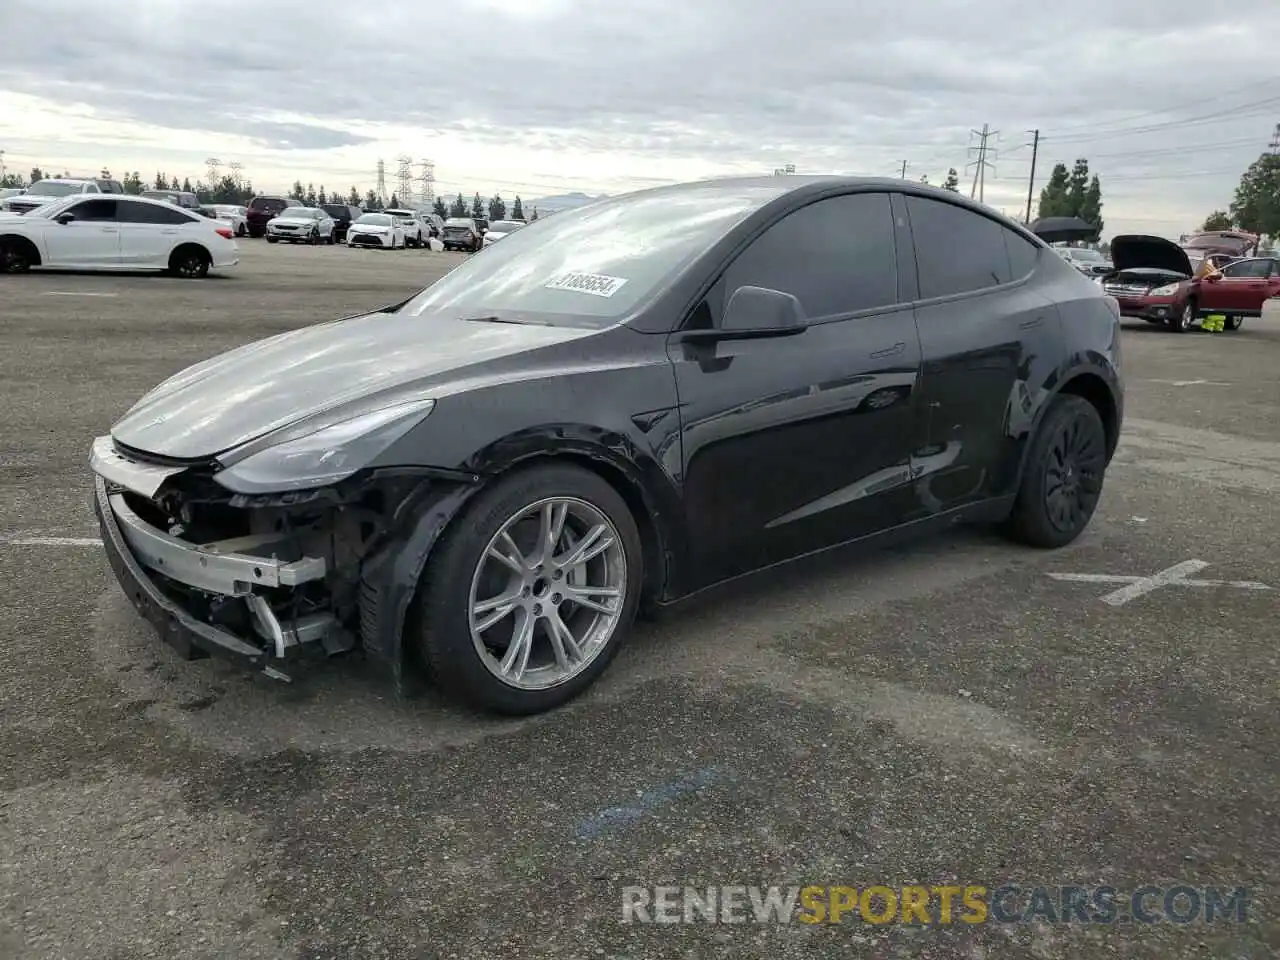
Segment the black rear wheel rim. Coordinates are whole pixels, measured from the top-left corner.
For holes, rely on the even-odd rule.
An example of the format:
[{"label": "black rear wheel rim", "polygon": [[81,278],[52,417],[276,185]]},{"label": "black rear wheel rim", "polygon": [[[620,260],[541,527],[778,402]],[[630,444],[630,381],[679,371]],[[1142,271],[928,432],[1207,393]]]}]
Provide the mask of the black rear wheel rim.
[{"label": "black rear wheel rim", "polygon": [[1078,413],[1061,426],[1049,446],[1044,492],[1046,513],[1054,528],[1064,532],[1079,530],[1090,519],[1099,497],[1105,462],[1104,440],[1092,419]]}]

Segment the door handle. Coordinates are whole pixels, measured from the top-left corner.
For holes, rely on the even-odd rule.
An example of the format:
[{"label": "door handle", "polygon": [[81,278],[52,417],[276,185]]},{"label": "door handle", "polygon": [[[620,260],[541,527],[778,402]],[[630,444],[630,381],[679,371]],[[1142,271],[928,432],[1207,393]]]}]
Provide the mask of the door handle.
[{"label": "door handle", "polygon": [[1019,323],[1019,329],[1030,329],[1041,326],[1043,323],[1043,317],[1038,317],[1033,319],[1024,320]]},{"label": "door handle", "polygon": [[879,359],[900,354],[904,351],[906,345],[905,342],[899,342],[891,347],[871,353],[870,356],[873,359]]}]

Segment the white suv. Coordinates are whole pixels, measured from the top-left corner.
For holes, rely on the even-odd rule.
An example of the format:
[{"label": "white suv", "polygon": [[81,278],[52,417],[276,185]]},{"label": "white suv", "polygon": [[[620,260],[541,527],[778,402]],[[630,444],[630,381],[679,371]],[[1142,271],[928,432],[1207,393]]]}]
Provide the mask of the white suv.
[{"label": "white suv", "polygon": [[34,182],[23,194],[5,199],[2,204],[4,211],[15,213],[26,213],[56,199],[77,194],[97,194],[103,192],[96,181],[79,179],[48,178]]},{"label": "white suv", "polygon": [[404,230],[405,245],[409,247],[421,247],[426,245],[426,240],[429,235],[429,229],[420,217],[419,212],[415,210],[404,208],[392,208],[380,211],[395,218],[398,224]]}]

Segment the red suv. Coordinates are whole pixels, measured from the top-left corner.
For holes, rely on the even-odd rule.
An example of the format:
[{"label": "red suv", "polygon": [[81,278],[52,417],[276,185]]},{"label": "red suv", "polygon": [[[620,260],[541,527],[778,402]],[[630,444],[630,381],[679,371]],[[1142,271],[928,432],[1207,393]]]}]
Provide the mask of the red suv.
[{"label": "red suv", "polygon": [[292,198],[277,196],[262,195],[253,197],[247,207],[246,220],[249,236],[253,238],[259,238],[265,235],[267,222],[280,214],[284,209],[295,206],[304,206],[301,202]]},{"label": "red suv", "polygon": [[1168,240],[1156,236],[1126,235],[1113,239],[1110,256],[1117,270],[1099,279],[1104,290],[1118,301],[1123,316],[1141,318],[1151,323],[1168,325],[1173,331],[1184,332],[1199,324],[1200,318],[1209,314],[1225,314],[1224,330],[1238,330],[1244,317],[1260,315],[1263,303],[1269,298],[1280,295],[1280,260],[1270,257],[1258,257],[1235,260],[1207,277],[1197,280],[1187,251]]}]

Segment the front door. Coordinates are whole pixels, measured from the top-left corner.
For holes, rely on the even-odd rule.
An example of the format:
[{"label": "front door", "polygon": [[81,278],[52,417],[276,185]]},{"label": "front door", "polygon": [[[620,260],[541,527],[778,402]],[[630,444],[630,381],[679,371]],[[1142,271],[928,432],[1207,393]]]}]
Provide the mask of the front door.
[{"label": "front door", "polygon": [[116,199],[96,197],[80,201],[64,211],[75,218],[64,224],[51,223],[45,233],[48,255],[47,266],[92,269],[117,266],[120,261],[120,237]]},{"label": "front door", "polygon": [[1009,493],[1036,396],[1050,379],[1062,354],[1059,312],[1033,281],[1041,260],[1054,255],[974,209],[923,197],[906,197],[918,278],[916,313],[923,353],[920,401],[927,429],[914,443],[913,462],[920,515],[934,514]]},{"label": "front door", "polygon": [[1203,280],[1199,285],[1200,312],[1242,315],[1247,314],[1257,315],[1271,290],[1270,278],[1274,267],[1274,261],[1269,258],[1254,258],[1233,262],[1223,267],[1219,278]]},{"label": "front door", "polygon": [[893,222],[889,194],[860,193],[823,199],[793,212],[768,229],[734,260],[684,327],[715,327],[732,292],[745,284],[781,290],[799,298],[809,326],[799,335],[774,339],[697,343],[672,334],[668,350],[675,368],[681,418],[683,488],[698,586],[894,525],[910,478],[909,452],[920,351],[911,308],[900,303]]}]

